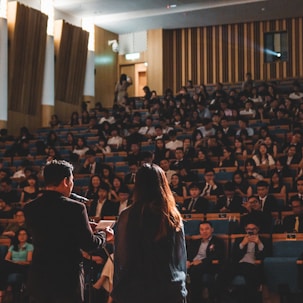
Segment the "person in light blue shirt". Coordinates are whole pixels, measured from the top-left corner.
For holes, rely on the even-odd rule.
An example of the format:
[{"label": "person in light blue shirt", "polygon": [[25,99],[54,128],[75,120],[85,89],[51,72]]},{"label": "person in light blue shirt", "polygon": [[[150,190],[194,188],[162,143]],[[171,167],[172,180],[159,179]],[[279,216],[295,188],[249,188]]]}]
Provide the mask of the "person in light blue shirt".
[{"label": "person in light blue shirt", "polygon": [[28,243],[29,235],[25,228],[20,228],[16,233],[16,234],[12,241],[12,245],[9,248],[4,260],[0,260],[0,301],[1,303],[5,291],[7,287],[8,278],[9,274],[16,273],[26,276],[29,264],[31,263],[33,250],[34,249],[32,244]]}]

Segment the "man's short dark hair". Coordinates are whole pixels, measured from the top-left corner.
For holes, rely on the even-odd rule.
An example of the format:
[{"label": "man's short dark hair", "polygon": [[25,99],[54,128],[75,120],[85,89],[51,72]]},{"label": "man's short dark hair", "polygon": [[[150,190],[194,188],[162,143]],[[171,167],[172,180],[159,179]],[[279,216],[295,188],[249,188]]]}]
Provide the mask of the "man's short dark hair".
[{"label": "man's short dark hair", "polygon": [[296,181],[296,182],[301,181],[303,181],[303,175],[299,177]]},{"label": "man's short dark hair", "polygon": [[195,188],[199,189],[201,192],[201,187],[199,183],[197,182],[192,182],[188,187],[189,190]]},{"label": "man's short dark hair", "polygon": [[257,181],[256,187],[269,187],[269,183],[266,181],[262,180],[258,182]]},{"label": "man's short dark hair", "polygon": [[64,178],[68,178],[72,175],[73,169],[73,165],[68,162],[64,160],[54,160],[47,162],[43,172],[45,184],[47,186],[57,186],[61,183]]},{"label": "man's short dark hair", "polygon": [[211,221],[203,220],[205,221],[200,221],[200,225],[204,224],[208,224],[209,226],[213,227],[213,225]]}]

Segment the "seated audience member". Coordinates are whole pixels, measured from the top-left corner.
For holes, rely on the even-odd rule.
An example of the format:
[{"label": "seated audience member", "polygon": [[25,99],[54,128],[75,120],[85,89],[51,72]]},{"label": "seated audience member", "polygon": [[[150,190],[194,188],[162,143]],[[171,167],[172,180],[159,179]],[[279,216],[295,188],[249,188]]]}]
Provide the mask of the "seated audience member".
[{"label": "seated audience member", "polygon": [[113,127],[110,132],[110,137],[108,139],[107,143],[110,147],[112,151],[118,151],[122,145],[122,142],[123,138],[119,135],[117,127]]},{"label": "seated audience member", "polygon": [[101,153],[101,154],[106,156],[108,154],[112,152],[111,148],[108,144],[107,142],[107,138],[101,135],[98,139],[98,142],[91,148],[97,153]]},{"label": "seated audience member", "polygon": [[220,158],[220,161],[218,165],[220,167],[238,167],[238,164],[237,160],[235,160],[233,152],[231,148],[227,147],[223,147],[223,157]]},{"label": "seated audience member", "polygon": [[12,186],[12,181],[10,178],[6,178],[2,180],[1,179],[1,183],[0,198],[4,200],[8,204],[14,203],[20,201],[20,195],[17,189],[13,189]]},{"label": "seated audience member", "polygon": [[196,169],[212,169],[214,165],[210,159],[208,158],[206,150],[205,150],[201,148],[197,152],[197,157],[191,164],[191,168]]},{"label": "seated audience member", "polygon": [[93,150],[90,149],[85,152],[85,160],[81,169],[80,168],[80,173],[83,174],[93,174],[91,175],[97,174],[101,174],[102,168],[102,163],[97,161],[96,160],[96,152]]},{"label": "seated audience member", "polygon": [[14,215],[14,209],[2,199],[0,197],[0,219],[12,219]]},{"label": "seated audience member", "polygon": [[205,213],[209,211],[209,201],[204,198],[200,196],[201,192],[201,189],[198,183],[194,182],[189,185],[188,190],[189,190],[190,198],[184,200],[181,210],[184,213]]},{"label": "seated audience member", "polygon": [[281,157],[280,160],[288,166],[292,164],[299,164],[301,160],[301,159],[300,155],[296,153],[296,146],[294,145],[289,145],[286,150],[286,155]]},{"label": "seated audience member", "polygon": [[26,279],[28,268],[32,260],[33,249],[34,249],[32,244],[28,243],[29,235],[26,229],[22,228],[17,231],[15,236],[13,240],[12,239],[12,244],[9,248],[7,255],[5,256],[5,260],[0,260],[0,302],[2,302],[3,297],[8,285],[7,284],[7,280],[10,273],[16,273],[24,275],[24,279]]},{"label": "seated audience member", "polygon": [[256,260],[262,260],[270,254],[270,244],[269,240],[258,235],[260,230],[258,224],[254,221],[248,221],[245,225],[245,230],[246,236],[236,239],[234,244],[232,245],[231,258],[231,262],[224,269],[218,278],[218,290],[220,299],[222,299],[222,290],[229,288],[234,277],[238,275],[244,276],[246,289],[245,298],[241,298],[249,303],[253,303],[257,302],[257,293],[259,285],[261,284],[263,279],[262,272],[262,267],[256,264]]},{"label": "seated audience member", "polygon": [[[187,251],[188,251],[187,266],[188,273],[190,277],[190,303],[198,303],[202,302],[203,274],[210,274],[214,275],[219,272],[220,268],[220,262],[223,260],[225,251],[224,250],[224,244],[222,240],[213,235],[214,231],[211,222],[207,221],[201,221],[199,231],[199,235],[191,236],[188,244]],[[218,260],[219,264],[213,264],[212,261],[214,260]],[[209,290],[212,291],[213,286],[212,284]]]},{"label": "seated audience member", "polygon": [[102,182],[101,177],[98,175],[92,175],[90,178],[88,188],[85,193],[84,195],[87,199],[92,200],[97,199],[98,197],[98,191],[100,186]]},{"label": "seated audience member", "polygon": [[180,176],[177,174],[173,174],[171,177],[171,179],[170,188],[174,196],[176,204],[177,203],[183,204],[184,200],[187,196],[187,192],[186,185],[182,182],[181,181]]},{"label": "seated audience member", "polygon": [[137,161],[132,161],[134,162],[129,162],[128,164],[130,172],[125,175],[124,180],[124,184],[135,184],[136,174],[138,170],[139,166]]},{"label": "seated audience member", "polygon": [[239,120],[239,128],[236,132],[236,136],[240,136],[241,132],[241,131],[245,130],[247,132],[248,136],[248,137],[252,137],[254,135],[254,131],[253,128],[249,127],[248,126],[248,122],[247,118],[243,117],[242,116]]},{"label": "seated audience member", "polygon": [[232,183],[235,189],[235,193],[241,197],[243,199],[241,200],[246,200],[247,198],[248,197],[252,195],[253,191],[251,185],[248,183],[247,179],[244,178],[244,173],[240,170],[238,170],[234,172],[232,179]]},{"label": "seated audience member", "polygon": [[130,144],[130,148],[128,152],[128,154],[126,158],[126,161],[131,162],[137,162],[139,163],[142,157],[141,147],[140,143],[137,143],[135,142]]},{"label": "seated audience member", "polygon": [[245,208],[242,205],[242,200],[241,196],[237,195],[235,191],[235,188],[232,182],[228,182],[223,185],[224,192],[224,196],[219,197],[219,198],[216,204],[216,211],[223,213],[230,212],[241,213],[245,212]]},{"label": "seated audience member", "polygon": [[241,216],[240,223],[240,228],[239,232],[241,233],[245,232],[245,226],[246,226],[248,222],[257,222],[255,223],[259,226],[260,233],[270,233],[272,230],[273,220],[270,214],[265,212],[265,213],[261,211],[261,204],[257,197],[256,196],[252,196],[248,198],[247,202],[244,202],[242,206],[246,208],[247,212],[245,215]]},{"label": "seated audience member", "polygon": [[155,145],[154,158],[154,162],[157,164],[159,164],[162,159],[169,158],[170,154],[170,152],[165,146],[165,141],[162,139],[159,139],[155,140]]},{"label": "seated audience member", "polygon": [[268,170],[274,169],[275,161],[272,156],[268,153],[268,149],[265,143],[261,143],[255,155],[254,154],[252,158],[255,162],[257,167],[263,166],[264,167]]},{"label": "seated audience member", "polygon": [[303,176],[299,176],[301,177],[298,177],[295,183],[293,191],[297,193],[291,198],[297,198],[301,200],[303,200]]},{"label": "seated audience member", "polygon": [[119,203],[119,214],[118,212],[119,216],[121,212],[130,205],[131,205],[132,201],[130,199],[130,191],[128,187],[124,185],[120,188],[120,189],[118,193]]},{"label": "seated audience member", "polygon": [[252,179],[263,180],[264,178],[264,176],[257,171],[257,167],[255,161],[251,158],[249,158],[245,161],[244,166],[244,175],[245,179]]},{"label": "seated audience member", "polygon": [[209,118],[205,118],[202,120],[202,124],[204,124],[196,129],[202,133],[203,138],[208,138],[215,135],[216,131],[214,127],[213,126],[212,120]]},{"label": "seated audience member", "polygon": [[166,144],[165,147],[169,150],[173,152],[174,151],[178,148],[182,148],[183,146],[183,141],[177,139],[177,134],[175,130],[171,130],[168,135],[169,135],[169,140]]},{"label": "seated audience member", "polygon": [[275,169],[270,172],[270,181],[269,190],[269,194],[280,194],[285,196],[286,198],[287,188],[286,190],[286,185],[284,184],[282,176],[280,175],[276,169]]},{"label": "seated audience member", "polygon": [[22,207],[25,203],[26,203],[38,197],[40,190],[38,180],[38,178],[36,174],[31,174],[27,179],[27,181],[28,185],[24,187],[22,193],[21,191],[21,196],[20,201]]},{"label": "seated audience member", "polygon": [[171,170],[169,164],[170,164],[168,159],[167,158],[163,158],[162,160],[161,158],[159,165],[160,163],[160,166],[163,170],[164,171],[169,184],[171,183],[171,179],[172,175],[176,174],[177,172],[175,170]]},{"label": "seated audience member", "polygon": [[145,121],[145,125],[140,127],[140,128],[138,132],[146,137],[146,139],[151,139],[156,135],[155,128],[153,125],[153,121],[152,117],[146,117]]},{"label": "seated audience member", "polygon": [[[86,283],[97,282],[99,278],[100,272],[101,274],[105,266],[105,265],[109,259],[107,253],[111,255],[113,251],[113,247],[112,243],[107,243],[105,249],[101,248],[89,252],[81,251],[83,263],[84,273],[84,278]],[[85,298],[93,302],[100,302],[102,299],[102,294],[98,290],[98,282],[95,287],[93,283],[92,293],[86,294],[91,297]]]},{"label": "seated audience member", "polygon": [[179,174],[181,181],[182,182],[186,183],[193,182],[197,182],[199,181],[199,177],[197,173],[192,171],[189,169],[185,167],[184,167],[179,170]]},{"label": "seated audience member", "polygon": [[87,147],[86,139],[82,136],[77,138],[75,147],[72,152],[73,153],[77,154],[79,157],[81,159],[85,157],[85,154],[89,149],[88,145]]},{"label": "seated audience member", "polygon": [[276,211],[279,210],[279,207],[278,207],[276,198],[273,195],[269,194],[269,185],[266,181],[262,180],[263,181],[259,181],[256,186],[258,198],[261,204],[261,211],[263,211],[265,213],[269,213],[269,215],[272,211]]},{"label": "seated audience member", "polygon": [[111,184],[110,191],[110,199],[114,202],[119,202],[119,199],[118,194],[123,186],[124,186],[123,181],[120,177],[116,176],[114,176]]},{"label": "seated audience member", "polygon": [[89,212],[89,216],[92,217],[97,217],[102,218],[105,216],[117,216],[119,211],[119,203],[112,202],[112,201],[108,199],[109,191],[110,191],[109,186],[106,185],[108,184],[101,184],[98,190],[98,198],[93,200],[90,207]]},{"label": "seated audience member", "polygon": [[293,197],[290,202],[292,211],[294,213],[283,218],[283,232],[291,233],[296,232],[298,232],[302,233],[303,231],[303,200],[302,200],[297,197]]},{"label": "seated audience member", "polygon": [[303,92],[301,90],[300,83],[298,81],[294,81],[293,86],[293,91],[289,94],[289,98],[292,100],[302,100],[303,98]]},{"label": "seated audience member", "polygon": [[110,295],[113,288],[114,265],[113,260],[114,254],[111,254],[109,258],[107,260],[103,268],[99,278],[93,285],[93,290],[95,291],[96,295],[96,296],[94,296],[95,301],[92,302],[94,302],[98,300],[100,301],[100,296],[96,297],[100,294],[95,290],[99,290],[103,287],[108,294],[108,297],[106,301],[106,303],[112,303],[113,301],[112,297]]},{"label": "seated audience member", "polygon": [[1,237],[6,237],[13,238],[16,234],[19,229],[24,229],[26,228],[24,212],[20,208],[19,210],[17,209],[14,214],[13,220],[14,219],[17,221],[15,222],[9,223],[4,230],[1,235]]},{"label": "seated audience member", "polygon": [[215,182],[215,173],[213,169],[206,169],[205,172],[204,177],[205,181],[203,182],[201,186],[202,190],[201,192],[201,196],[205,196],[205,197],[214,195],[218,197],[219,199],[219,197],[224,195],[224,192],[222,187],[219,183]]},{"label": "seated audience member", "polygon": [[296,147],[296,152],[297,156],[302,157],[302,145],[303,147],[302,140],[302,134],[300,128],[298,131],[298,129],[293,131],[290,141],[285,143],[284,150],[285,151],[288,147],[292,145]]}]

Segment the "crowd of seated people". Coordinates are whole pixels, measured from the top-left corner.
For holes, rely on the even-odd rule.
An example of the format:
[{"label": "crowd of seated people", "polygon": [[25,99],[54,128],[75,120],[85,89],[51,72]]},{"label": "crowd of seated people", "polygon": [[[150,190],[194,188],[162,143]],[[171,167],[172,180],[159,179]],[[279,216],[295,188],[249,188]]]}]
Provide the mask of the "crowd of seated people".
[{"label": "crowd of seated people", "polygon": [[[14,218],[14,209],[19,209],[38,195],[43,187],[43,166],[49,159],[66,159],[74,164],[75,181],[80,180],[84,182],[78,185],[76,181],[74,191],[88,199],[87,206],[90,217],[118,216],[122,209],[131,203],[131,193],[138,168],[142,163],[147,161],[159,164],[165,172],[181,213],[237,212],[262,218],[259,223],[263,229],[270,232],[296,230],[288,226],[289,222],[284,226],[282,217],[275,221],[276,226],[267,226],[273,223],[271,214],[293,209],[303,189],[301,185],[303,172],[302,147],[303,99],[299,82],[293,82],[293,89],[286,93],[273,83],[256,83],[249,79],[241,89],[226,90],[222,84],[218,83],[213,91],[207,91],[205,86],[184,86],[175,94],[168,88],[162,97],[156,93],[146,94],[144,98],[129,98],[124,105],[115,104],[111,109],[104,109],[100,103],[96,104],[96,108],[89,111],[83,107],[81,113],[73,112],[69,121],[64,123],[57,115],[53,115],[48,129],[39,129],[32,135],[25,126],[16,138],[9,136],[5,130],[0,131],[1,147],[0,176],[0,218]],[[254,195],[260,203],[250,203],[249,198]],[[264,222],[264,216],[259,216],[260,211],[270,222]]]}]

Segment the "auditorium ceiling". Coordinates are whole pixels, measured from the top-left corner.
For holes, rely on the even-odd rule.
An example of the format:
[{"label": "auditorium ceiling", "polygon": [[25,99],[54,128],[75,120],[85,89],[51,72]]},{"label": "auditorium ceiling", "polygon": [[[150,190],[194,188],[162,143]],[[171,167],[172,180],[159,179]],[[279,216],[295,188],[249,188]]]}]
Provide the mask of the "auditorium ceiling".
[{"label": "auditorium ceiling", "polygon": [[283,18],[303,16],[303,0],[130,0],[54,0],[55,9],[78,18],[87,17],[95,21],[96,25],[117,34],[121,34],[159,28],[168,29],[194,27],[223,24],[228,24],[255,21],[278,19]]}]

